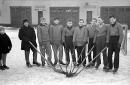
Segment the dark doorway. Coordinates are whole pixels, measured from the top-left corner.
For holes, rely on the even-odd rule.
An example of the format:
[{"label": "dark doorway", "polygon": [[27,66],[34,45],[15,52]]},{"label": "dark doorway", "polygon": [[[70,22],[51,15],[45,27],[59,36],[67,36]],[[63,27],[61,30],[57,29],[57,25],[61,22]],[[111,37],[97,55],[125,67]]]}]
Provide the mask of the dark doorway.
[{"label": "dark doorway", "polygon": [[38,25],[40,22],[40,18],[43,17],[43,11],[38,11]]},{"label": "dark doorway", "polygon": [[22,25],[22,20],[26,18],[27,19],[28,19],[31,24],[32,22],[32,16],[31,7],[27,6],[11,6],[10,9],[11,21],[11,25],[14,26],[18,27]]},{"label": "dark doorway", "polygon": [[64,26],[66,25],[67,20],[71,19],[73,21],[73,25],[76,26],[78,25],[79,17],[79,7],[50,7],[50,23],[53,24],[54,17],[55,18],[59,18],[60,19],[60,23]]},{"label": "dark doorway", "polygon": [[92,11],[87,11],[87,24],[91,24],[90,23],[92,19]]}]

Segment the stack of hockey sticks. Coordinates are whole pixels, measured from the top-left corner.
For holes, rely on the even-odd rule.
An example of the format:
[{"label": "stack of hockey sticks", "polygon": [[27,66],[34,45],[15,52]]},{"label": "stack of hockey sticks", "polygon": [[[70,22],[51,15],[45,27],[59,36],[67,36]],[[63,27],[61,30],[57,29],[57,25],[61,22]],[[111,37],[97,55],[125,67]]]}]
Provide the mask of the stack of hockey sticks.
[{"label": "stack of hockey sticks", "polygon": [[[83,63],[87,57],[91,52],[93,50],[94,46],[92,47],[90,51],[89,51],[87,55],[83,60],[79,66],[78,65],[77,70],[75,65],[72,69],[72,65],[71,64],[71,68],[69,72],[68,71],[67,69],[68,65],[66,67],[66,73],[62,68],[60,64],[60,69],[56,69],[45,57],[46,56],[43,56],[41,52],[39,52],[36,47],[30,42],[29,42],[35,49],[36,50],[37,50],[37,51],[45,60],[50,66],[54,71],[59,73],[67,75],[65,76],[68,77],[68,78],[76,76],[80,73],[87,67],[95,60],[96,60],[97,56],[98,58],[99,56],[103,51],[107,49],[107,47],[106,47],[103,49],[102,49],[100,53],[96,55],[96,57],[92,60],[84,67],[80,70],[80,68]],[[82,56],[82,53],[85,48],[86,47],[84,47],[81,52],[79,58]],[[76,69],[75,73],[74,70],[74,69]]]},{"label": "stack of hockey sticks", "polygon": [[[81,66],[84,62],[87,57],[91,52],[93,50],[94,46],[93,46],[88,53],[86,57],[85,57],[81,63],[82,64],[79,64],[76,71],[74,73],[74,69],[76,69],[76,66],[72,67],[74,68],[71,67],[70,72],[66,72],[66,77],[72,77],[77,75],[77,71],[79,70]],[[82,50],[79,56],[78,61],[82,56],[82,54],[85,49],[86,46],[85,45],[82,49]]]},{"label": "stack of hockey sticks", "polygon": [[[95,46],[93,46],[86,57],[83,59],[82,63],[78,66],[76,71],[74,72],[75,71],[71,71],[71,72],[66,74],[67,77],[72,77],[76,76],[80,73],[87,67],[95,60],[96,60],[97,56],[98,58],[99,56],[103,51],[107,49],[107,47],[103,48],[100,53],[96,55],[96,57],[92,60],[84,67],[80,70],[80,67],[83,63],[89,54],[90,52],[91,54],[91,52],[94,47]],[[74,66],[73,70],[75,68]]]}]

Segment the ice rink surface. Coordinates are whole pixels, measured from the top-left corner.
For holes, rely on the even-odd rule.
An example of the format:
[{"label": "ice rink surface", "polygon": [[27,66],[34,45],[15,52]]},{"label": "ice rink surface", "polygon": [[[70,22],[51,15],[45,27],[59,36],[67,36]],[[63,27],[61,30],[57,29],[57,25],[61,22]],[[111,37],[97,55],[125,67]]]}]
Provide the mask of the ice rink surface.
[{"label": "ice rink surface", "polygon": [[[94,68],[88,69],[83,70],[78,76],[70,78],[66,78],[65,75],[54,72],[51,68],[47,67],[47,66],[43,68],[41,67],[37,67],[35,66],[31,68],[28,68],[25,66],[24,51],[21,51],[20,46],[21,48],[21,42],[18,38],[18,30],[6,30],[7,34],[10,36],[13,46],[12,50],[8,55],[7,60],[7,64],[10,68],[9,70],[1,71],[0,72],[0,85],[130,85],[130,34],[128,32],[128,55],[126,56],[123,55],[121,51],[120,56],[120,66],[119,70],[117,74],[113,74],[109,72],[107,73],[103,72],[102,69],[102,64],[99,69],[100,70],[95,70]],[[40,60],[40,56],[38,53],[38,61],[41,62]],[[32,60],[32,55],[32,53],[31,53],[30,57],[31,59],[29,60]],[[31,62],[32,64],[32,61]]]}]

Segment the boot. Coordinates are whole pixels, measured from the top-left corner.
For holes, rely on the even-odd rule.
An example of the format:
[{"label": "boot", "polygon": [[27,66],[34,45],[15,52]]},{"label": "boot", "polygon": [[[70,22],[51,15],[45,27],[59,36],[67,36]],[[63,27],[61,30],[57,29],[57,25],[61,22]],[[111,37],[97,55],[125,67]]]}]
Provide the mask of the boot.
[{"label": "boot", "polygon": [[112,72],[112,68],[106,68],[108,69],[104,70],[106,72]]},{"label": "boot", "polygon": [[39,67],[41,64],[35,61],[34,63],[33,61],[33,64]]},{"label": "boot", "polygon": [[29,63],[26,63],[26,66],[29,68],[33,66]]},{"label": "boot", "polygon": [[95,67],[96,70],[99,68],[100,64],[97,64]]},{"label": "boot", "polygon": [[3,65],[4,70],[5,69],[9,69],[9,67],[5,65]]},{"label": "boot", "polygon": [[0,70],[4,70],[6,69],[2,66],[0,66]]},{"label": "boot", "polygon": [[105,66],[104,65],[103,70],[107,70],[107,66]]},{"label": "boot", "polygon": [[45,65],[45,62],[42,62],[42,67],[46,66]]},{"label": "boot", "polygon": [[59,64],[66,65],[66,64],[61,61],[59,61]]},{"label": "boot", "polygon": [[114,68],[113,73],[113,74],[117,73],[118,69],[119,68]]},{"label": "boot", "polygon": [[77,63],[75,62],[73,62],[74,66],[77,66]]}]

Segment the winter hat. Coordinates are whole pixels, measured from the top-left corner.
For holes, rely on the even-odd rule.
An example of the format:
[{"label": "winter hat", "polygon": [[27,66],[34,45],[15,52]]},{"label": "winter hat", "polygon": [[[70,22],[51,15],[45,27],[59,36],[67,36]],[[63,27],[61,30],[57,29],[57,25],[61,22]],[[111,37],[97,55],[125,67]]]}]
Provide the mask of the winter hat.
[{"label": "winter hat", "polygon": [[23,22],[23,23],[28,22],[29,22],[28,19],[24,19]]}]

